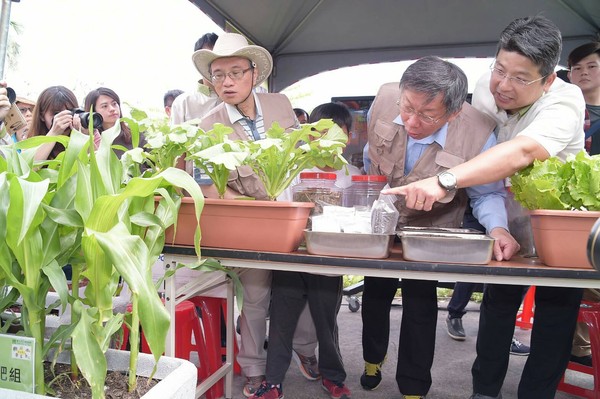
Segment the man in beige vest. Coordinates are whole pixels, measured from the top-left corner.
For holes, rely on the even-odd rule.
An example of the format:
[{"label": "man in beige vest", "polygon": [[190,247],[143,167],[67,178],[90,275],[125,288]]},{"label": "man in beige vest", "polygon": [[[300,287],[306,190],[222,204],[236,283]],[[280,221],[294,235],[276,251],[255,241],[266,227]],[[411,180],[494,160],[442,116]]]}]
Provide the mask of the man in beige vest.
[{"label": "man in beige vest", "polygon": [[[215,123],[221,123],[235,130],[229,135],[230,139],[257,140],[265,138],[265,132],[276,120],[284,129],[300,127],[289,100],[284,94],[258,93],[254,89],[267,79],[272,69],[272,58],[268,51],[262,47],[248,44],[247,40],[241,35],[233,33],[225,33],[218,38],[213,49],[202,49],[195,52],[192,57],[194,64],[203,77],[205,82],[211,82],[217,94],[222,101],[203,117],[199,127],[209,131]],[[266,323],[271,295],[271,270],[248,269],[241,272],[240,276],[244,289],[244,300],[240,323],[241,346],[237,359],[247,380],[243,390],[244,395],[248,397],[256,393],[265,377],[266,355],[264,344],[266,333]],[[317,341],[315,328],[307,306],[301,316],[298,324],[300,329],[294,337],[294,349],[303,375],[310,380],[315,380],[320,377],[316,358],[314,354]],[[233,198],[245,195],[259,199],[267,199],[265,188],[253,171],[248,166],[242,166],[230,174],[227,191],[224,197]],[[202,189],[205,196],[218,198],[214,185],[203,185]]]},{"label": "man in beige vest", "polygon": [[[515,19],[501,33],[494,64],[477,82],[473,95],[473,106],[496,120],[498,133],[498,145],[468,161],[451,167],[443,180],[433,177],[392,189],[385,193],[402,195],[408,208],[427,211],[435,208],[436,201],[444,200],[450,191],[509,177],[538,160],[544,160],[554,155],[563,161],[584,149],[584,127],[585,102],[580,89],[557,78],[555,70],[562,51],[562,35],[556,24],[544,17],[538,15]],[[531,337],[531,352],[521,375],[518,391],[518,399],[554,399],[557,387],[569,360],[574,330],[578,315],[582,292],[580,288],[537,286],[535,298],[536,312]],[[481,307],[477,344],[477,357],[472,367],[473,383],[473,399],[502,399],[501,390],[509,363],[507,350],[514,330],[515,317],[521,303],[522,286],[490,284],[486,288]]]},{"label": "man in beige vest", "polygon": [[[427,177],[444,174],[447,169],[472,158],[495,144],[494,121],[479,112],[465,102],[468,85],[464,72],[455,65],[436,57],[424,57],[408,67],[399,83],[390,83],[382,86],[371,108],[368,129],[369,156],[371,164],[369,173],[387,176],[391,188]],[[432,381],[430,371],[434,355],[437,314],[436,281],[427,281],[402,279],[402,301],[403,307],[396,377],[400,392],[407,398],[424,398],[429,391]],[[509,233],[504,202],[505,192],[502,182],[495,182],[465,190],[455,190],[430,212],[408,209],[400,195],[395,205],[400,213],[399,225],[446,227],[460,227],[467,201],[471,203],[474,215],[496,241],[494,251],[509,259],[520,247]],[[389,338],[389,310],[399,283],[396,279],[365,277],[362,303],[364,372],[360,380],[362,387],[368,391],[378,387],[382,379],[381,368],[386,356]]]}]

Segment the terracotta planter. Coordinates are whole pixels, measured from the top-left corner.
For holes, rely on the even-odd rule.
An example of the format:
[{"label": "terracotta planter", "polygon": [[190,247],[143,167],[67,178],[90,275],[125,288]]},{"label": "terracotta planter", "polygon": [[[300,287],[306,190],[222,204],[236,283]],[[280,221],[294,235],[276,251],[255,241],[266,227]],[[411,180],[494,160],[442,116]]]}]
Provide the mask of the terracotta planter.
[{"label": "terracotta planter", "polygon": [[583,268],[588,269],[592,268],[588,258],[586,247],[591,229],[600,216],[600,212],[596,212],[549,210],[535,210],[530,211],[533,234],[537,253],[541,261],[549,266],[572,268]]},{"label": "terracotta planter", "polygon": [[[306,227],[307,221],[314,204],[303,202],[288,202],[245,200],[234,200],[212,199],[207,198],[201,216],[201,247],[211,247],[263,251],[268,252],[293,252],[298,248],[303,238],[303,231]],[[176,235],[173,242],[172,228],[166,231],[166,244],[185,245],[193,246],[194,228],[194,215],[193,200],[184,197],[180,208]]]}]

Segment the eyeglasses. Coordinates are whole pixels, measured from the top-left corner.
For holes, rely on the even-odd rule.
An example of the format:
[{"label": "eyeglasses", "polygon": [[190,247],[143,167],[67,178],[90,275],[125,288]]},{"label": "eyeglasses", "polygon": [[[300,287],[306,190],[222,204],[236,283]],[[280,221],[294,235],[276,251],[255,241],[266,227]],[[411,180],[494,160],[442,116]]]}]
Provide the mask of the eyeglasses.
[{"label": "eyeglasses", "polygon": [[32,114],[32,108],[28,107],[19,107],[19,112],[20,110],[21,114],[25,114],[27,112],[31,112]]},{"label": "eyeglasses", "polygon": [[211,79],[213,83],[220,83],[224,81],[226,77],[228,77],[234,81],[238,81],[242,79],[246,72],[253,69],[253,67],[249,67],[249,68],[241,70],[236,70],[225,73],[218,72],[214,74],[211,75]]},{"label": "eyeglasses", "polygon": [[400,112],[406,115],[411,116],[415,115],[421,122],[425,124],[432,125],[437,124],[445,115],[445,114],[441,117],[436,119],[429,116],[416,111],[414,108],[406,106],[401,104],[401,100],[397,100],[397,103],[400,107]]},{"label": "eyeglasses", "polygon": [[505,71],[496,67],[494,63],[490,67],[493,74],[501,80],[507,79],[510,82],[522,87],[528,86],[543,79],[549,75],[543,76],[537,79],[530,81],[508,75]]}]

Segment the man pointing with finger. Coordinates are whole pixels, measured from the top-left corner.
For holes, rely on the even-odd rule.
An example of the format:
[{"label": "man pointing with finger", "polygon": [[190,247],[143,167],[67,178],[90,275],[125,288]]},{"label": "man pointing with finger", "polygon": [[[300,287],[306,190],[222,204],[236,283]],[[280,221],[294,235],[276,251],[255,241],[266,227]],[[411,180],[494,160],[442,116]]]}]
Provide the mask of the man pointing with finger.
[{"label": "man pointing with finger", "polygon": [[[385,175],[392,188],[438,174],[442,180],[447,169],[471,159],[495,144],[496,139],[493,133],[495,122],[465,102],[468,84],[464,72],[455,65],[436,57],[425,57],[410,65],[398,83],[389,83],[381,87],[371,108],[368,130],[370,174]],[[496,238],[494,253],[497,260],[509,259],[518,249],[518,245],[508,231],[504,201],[505,191],[501,181],[466,189],[456,189],[453,179],[444,180],[447,185],[447,195],[443,202],[436,203],[430,212],[423,211],[425,197],[411,197],[408,204],[401,195],[396,205],[400,214],[399,225],[447,227],[460,227],[467,201],[471,203],[474,214],[490,235]],[[420,398],[426,395],[432,383],[430,370],[433,361],[437,318],[436,282],[402,279],[403,311],[396,378],[401,393],[407,398]],[[381,366],[385,358],[389,339],[389,313],[392,300],[398,287],[397,279],[365,277],[362,306],[364,373],[361,378],[361,384],[365,390],[375,390],[381,381]]]},{"label": "man pointing with finger", "polygon": [[[453,185],[462,188],[506,178],[534,162],[556,156],[563,160],[583,149],[585,101],[579,88],[556,78],[555,68],[558,63],[562,46],[561,33],[554,23],[540,16],[515,19],[503,30],[497,48],[496,59],[489,72],[480,79],[474,92],[473,101],[474,106],[495,119],[498,127],[498,145],[467,162],[454,165],[448,170]],[[573,335],[582,294],[582,289],[538,286],[535,294],[536,312],[531,338],[531,352],[523,371],[518,391],[518,398],[554,399],[557,386],[569,360]],[[514,328],[515,317],[521,302],[522,287],[516,286],[489,284],[485,291],[481,308],[477,347],[477,357],[472,368],[474,399],[502,398],[501,389],[508,366],[508,352]],[[404,196],[408,208],[428,211],[436,209],[438,203],[448,196],[444,180],[432,177],[387,191]]]}]

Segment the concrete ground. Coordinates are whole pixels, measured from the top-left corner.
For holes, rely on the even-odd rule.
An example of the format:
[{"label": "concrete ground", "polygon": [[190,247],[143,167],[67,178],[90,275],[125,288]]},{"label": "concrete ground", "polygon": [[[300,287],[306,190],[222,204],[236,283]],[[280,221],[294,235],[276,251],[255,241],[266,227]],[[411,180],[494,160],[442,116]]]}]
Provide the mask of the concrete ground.
[{"label": "concrete ground", "polygon": [[[479,305],[471,302],[467,308],[468,312],[462,320],[467,336],[466,340],[461,342],[451,339],[447,334],[445,320],[447,313],[445,309],[447,304],[446,300],[439,300],[439,308],[435,358],[432,371],[433,383],[427,399],[467,399],[471,394],[472,383],[470,370],[475,356],[475,345],[479,314]],[[394,306],[391,311],[392,327],[387,363],[383,367],[383,382],[376,391],[366,391],[361,388],[359,378],[363,371],[363,365],[361,339],[361,311],[355,313],[350,311],[345,297],[338,318],[340,333],[340,344],[348,377],[346,383],[352,393],[352,399],[401,399],[394,377],[395,373],[400,320],[402,311],[401,306]],[[293,360],[283,384],[285,399],[302,399],[329,398],[322,389],[319,381],[307,381],[299,371]],[[502,391],[504,399],[517,398],[516,392],[521,371],[527,358],[523,356],[510,356],[510,364]],[[243,399],[242,389],[245,379],[241,376],[234,376],[234,399]],[[589,388],[594,385],[591,377],[577,373],[568,377]],[[530,331],[517,329],[514,334],[524,343],[529,343]],[[577,397],[563,393],[558,393],[555,399],[568,399]]]}]

